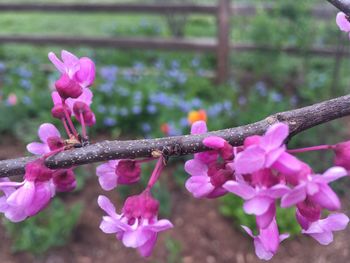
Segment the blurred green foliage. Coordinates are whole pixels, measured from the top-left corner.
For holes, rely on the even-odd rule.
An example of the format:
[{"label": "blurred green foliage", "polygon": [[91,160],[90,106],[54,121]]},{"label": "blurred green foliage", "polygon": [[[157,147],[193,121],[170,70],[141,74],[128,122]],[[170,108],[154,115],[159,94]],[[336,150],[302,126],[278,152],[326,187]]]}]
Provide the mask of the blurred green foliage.
[{"label": "blurred green foliage", "polygon": [[22,222],[18,223],[13,223],[7,220],[4,220],[4,225],[7,232],[11,237],[13,242],[12,247],[13,251],[28,251],[35,254],[41,254],[50,248],[53,247],[65,245],[71,236],[72,235],[72,231],[77,223],[82,210],[82,204],[77,203],[67,209],[66,205],[59,198],[55,198],[50,204],[49,207],[37,215]]}]

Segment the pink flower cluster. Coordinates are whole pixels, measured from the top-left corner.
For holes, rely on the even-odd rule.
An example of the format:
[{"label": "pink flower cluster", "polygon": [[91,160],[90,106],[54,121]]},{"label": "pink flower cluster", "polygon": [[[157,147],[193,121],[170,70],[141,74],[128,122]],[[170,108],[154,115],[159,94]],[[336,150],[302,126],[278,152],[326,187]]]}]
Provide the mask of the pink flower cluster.
[{"label": "pink flower cluster", "polygon": [[[121,214],[117,214],[113,205],[107,197],[103,196],[99,196],[98,203],[102,210],[106,212],[108,216],[104,216],[99,227],[104,233],[111,234],[115,234],[117,239],[122,241],[126,247],[136,248],[142,256],[146,257],[150,256],[157,239],[158,232],[166,230],[173,227],[170,221],[165,219],[158,220],[158,214],[159,202],[152,197],[151,190],[154,185],[158,180],[164,166],[164,158],[160,157],[149,180],[147,187],[141,194],[128,197],[125,202]],[[97,167],[96,171],[101,187],[107,191],[114,189],[118,184],[122,184],[126,185],[135,183],[139,181],[141,173],[141,163],[153,161],[154,158],[137,160],[112,160]]]},{"label": "pink flower cluster", "polygon": [[[95,67],[93,62],[88,58],[78,58],[74,55],[66,51],[62,51],[62,62],[53,53],[49,53],[49,58],[57,68],[61,74],[60,78],[55,82],[56,90],[52,94],[54,105],[52,111],[52,116],[61,120],[63,124],[69,139],[67,144],[56,127],[52,124],[48,123],[44,123],[39,127],[38,134],[41,142],[33,142],[27,145],[27,150],[33,154],[40,156],[36,160],[26,165],[24,179],[22,182],[12,182],[8,179],[1,179],[0,184],[0,190],[4,193],[0,198],[0,211],[10,220],[14,222],[18,222],[36,214],[47,206],[50,201],[55,195],[56,192],[66,192],[74,190],[76,186],[76,181],[73,169],[62,169],[52,170],[46,167],[44,163],[46,157],[64,150],[68,147],[74,147],[83,143],[87,138],[85,125],[90,126],[95,123],[95,117],[90,108],[93,96],[91,91],[87,87],[92,86],[95,76]],[[71,119],[72,112],[82,127],[82,136],[80,136],[75,128]]]},{"label": "pink flower cluster", "polygon": [[[332,231],[338,231],[345,228],[349,220],[345,214],[338,213],[330,214],[326,219],[321,219],[322,210],[335,211],[340,210],[340,202],[335,192],[329,187],[329,183],[347,175],[347,171],[343,167],[337,166],[329,169],[321,175],[313,172],[309,166],[289,153],[284,143],[289,134],[288,125],[281,123],[277,123],[269,128],[263,136],[258,135],[247,137],[242,147],[232,147],[223,138],[211,136],[204,139],[203,144],[212,150],[206,152],[195,154],[194,159],[187,161],[185,165],[185,171],[191,175],[186,182],[186,188],[197,198],[203,197],[210,198],[221,196],[229,192],[241,197],[244,201],[243,209],[245,213],[255,216],[259,232],[259,236],[254,236],[248,227],[242,226],[245,231],[254,238],[255,252],[260,259],[269,260],[277,251],[280,242],[288,237],[288,234],[279,234],[276,216],[276,204],[280,201],[281,208],[296,206],[296,218],[303,230],[302,233],[309,235],[322,244],[329,244],[333,239]],[[336,155],[336,163],[340,164],[349,159],[350,152],[345,152],[344,148],[348,149],[350,143],[342,143],[330,148],[334,148]],[[193,124],[191,134],[199,134],[207,131],[205,122],[201,121]]]}]

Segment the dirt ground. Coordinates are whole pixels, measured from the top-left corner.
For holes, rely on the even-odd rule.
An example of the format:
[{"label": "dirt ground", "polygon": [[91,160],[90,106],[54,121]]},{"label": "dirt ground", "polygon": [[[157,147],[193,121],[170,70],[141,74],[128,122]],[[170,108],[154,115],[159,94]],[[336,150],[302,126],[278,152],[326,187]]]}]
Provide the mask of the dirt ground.
[{"label": "dirt ground", "polygon": [[[86,186],[79,196],[68,197],[68,200],[78,198],[84,202],[85,208],[78,225],[72,234],[72,240],[64,247],[52,249],[44,255],[36,258],[28,253],[20,253],[12,254],[10,248],[11,242],[5,234],[4,229],[0,226],[0,263],[28,263],[33,262],[44,263],[104,263],[129,262],[176,263],[180,262],[187,263],[251,263],[260,262],[255,255],[252,240],[247,235],[232,227],[232,222],[221,216],[217,210],[218,202],[214,200],[195,200],[186,192],[177,190],[171,193],[173,201],[173,208],[171,220],[175,225],[174,229],[161,234],[158,241],[153,254],[149,259],[142,259],[135,250],[126,248],[112,235],[107,235],[101,232],[98,227],[103,213],[97,204],[96,199],[99,194],[105,194],[115,201],[119,199],[116,192],[106,194],[99,187],[96,178],[92,177],[88,181]],[[336,233],[334,242],[328,246],[322,246],[312,239],[304,236],[284,241],[278,253],[270,262],[275,263],[279,262],[292,263],[308,262],[313,263],[333,262],[340,263],[350,262],[350,227],[345,231]],[[0,158],[20,156],[23,151],[21,147],[6,147],[0,144]],[[180,254],[173,259],[165,244],[169,237],[181,244]],[[343,201],[343,211],[350,216],[350,194],[347,194]]]}]

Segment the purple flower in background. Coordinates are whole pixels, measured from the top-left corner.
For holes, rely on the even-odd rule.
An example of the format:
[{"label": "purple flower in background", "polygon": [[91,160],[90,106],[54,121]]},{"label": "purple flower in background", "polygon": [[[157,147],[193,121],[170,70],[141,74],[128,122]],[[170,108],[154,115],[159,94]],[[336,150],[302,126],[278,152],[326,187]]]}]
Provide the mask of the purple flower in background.
[{"label": "purple flower in background", "polygon": [[146,257],[150,256],[157,239],[158,233],[173,227],[172,223],[168,220],[164,219],[160,220],[157,219],[159,205],[158,201],[154,199],[148,191],[146,191],[139,195],[127,197],[121,214],[117,214],[114,206],[107,197],[99,195],[98,200],[98,204],[108,215],[103,217],[99,228],[105,233],[110,234],[115,234],[117,239],[122,241],[125,246],[128,247],[136,248],[142,256]]}]

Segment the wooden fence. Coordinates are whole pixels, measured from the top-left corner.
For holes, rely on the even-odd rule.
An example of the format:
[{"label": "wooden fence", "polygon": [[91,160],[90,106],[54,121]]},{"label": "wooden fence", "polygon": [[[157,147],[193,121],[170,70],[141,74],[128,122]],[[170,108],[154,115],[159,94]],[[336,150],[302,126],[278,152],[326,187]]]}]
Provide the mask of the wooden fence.
[{"label": "wooden fence", "polygon": [[[177,50],[204,52],[215,52],[217,58],[216,79],[218,83],[222,83],[227,79],[229,72],[229,55],[231,50],[236,51],[256,51],[273,52],[277,50],[273,47],[234,43],[230,43],[230,15],[236,15],[251,16],[256,14],[257,8],[250,5],[231,5],[231,0],[218,0],[216,5],[173,4],[67,4],[4,4],[0,4],[0,12],[26,12],[30,11],[41,12],[80,12],[95,13],[99,12],[110,13],[152,13],[162,15],[178,13],[183,14],[205,14],[215,16],[217,21],[217,35],[216,39],[206,39],[202,38],[198,39],[170,38],[172,39],[152,38],[98,37],[80,37],[52,36],[8,36],[0,35],[0,43],[26,43],[38,45],[51,44],[100,46],[104,47],[125,48],[152,49]],[[305,52],[317,55],[335,56],[339,56],[339,50],[336,48],[314,47],[308,50],[300,50],[294,47],[285,47],[278,50],[285,52],[296,54],[305,54]],[[311,10],[311,14],[316,17],[323,19],[328,19],[335,16],[335,10],[322,5]],[[266,10],[273,10],[273,5],[264,5],[260,7]],[[348,51],[342,51],[342,54],[349,54]]]}]

